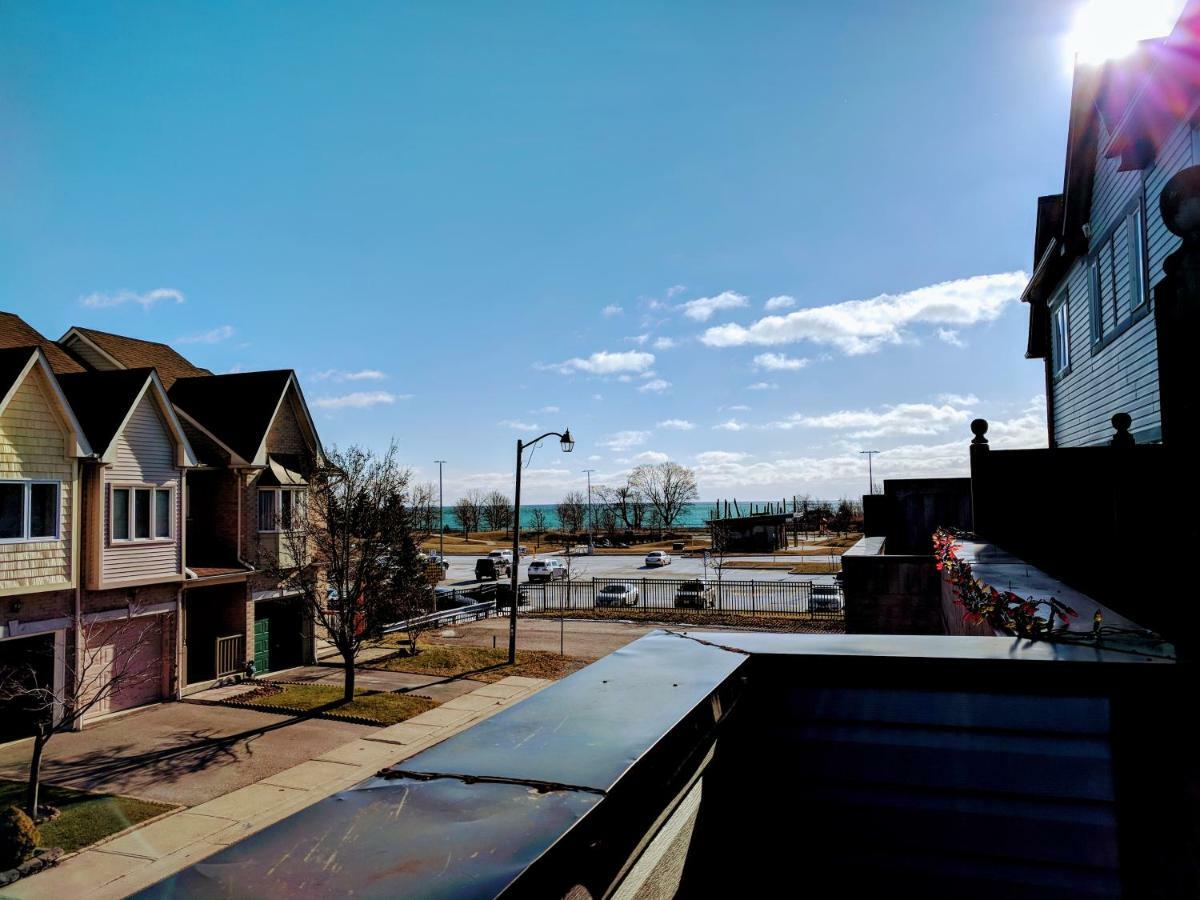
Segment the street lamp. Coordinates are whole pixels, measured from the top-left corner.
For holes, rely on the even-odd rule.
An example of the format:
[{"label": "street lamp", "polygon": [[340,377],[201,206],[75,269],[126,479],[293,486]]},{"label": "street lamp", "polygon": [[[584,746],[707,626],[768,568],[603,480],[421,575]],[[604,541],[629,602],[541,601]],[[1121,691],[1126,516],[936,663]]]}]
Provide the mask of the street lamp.
[{"label": "street lamp", "polygon": [[517,444],[514,502],[513,549],[513,562],[511,574],[511,583],[509,643],[508,664],[515,665],[520,549],[521,497],[521,474],[523,466],[523,454],[525,449],[535,446],[547,437],[554,436],[559,438],[562,451],[568,453],[574,449],[575,443],[568,428],[563,433],[548,432],[530,441],[524,442],[518,439]]},{"label": "street lamp", "polygon": [[588,504],[588,555],[594,554],[594,539],[593,535],[594,527],[594,521],[592,501],[591,474],[597,470],[590,468],[581,471],[587,474]]},{"label": "street lamp", "polygon": [[443,466],[446,461],[441,459],[433,461],[439,465],[439,565],[445,565],[444,541],[444,510],[443,487]]}]

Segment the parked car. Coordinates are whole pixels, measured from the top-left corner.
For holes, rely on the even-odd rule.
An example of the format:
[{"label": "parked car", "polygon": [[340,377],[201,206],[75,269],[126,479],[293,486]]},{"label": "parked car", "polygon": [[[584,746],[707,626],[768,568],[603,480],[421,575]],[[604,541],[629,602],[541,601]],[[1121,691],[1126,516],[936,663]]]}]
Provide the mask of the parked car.
[{"label": "parked car", "polygon": [[504,559],[507,563],[511,565],[513,560],[512,550],[504,549],[490,551],[487,558],[498,559]]},{"label": "parked car", "polygon": [[560,559],[534,560],[530,562],[527,577],[530,582],[545,582],[566,579],[567,575],[567,567]]},{"label": "parked car", "polygon": [[522,557],[528,555],[528,549],[527,545],[519,545],[519,555]]},{"label": "parked car", "polygon": [[448,569],[450,564],[448,560],[436,551],[431,551],[427,553],[420,554],[419,561],[425,565],[433,563],[440,564],[444,572]]},{"label": "parked car", "polygon": [[694,580],[685,582],[678,588],[674,600],[674,607],[679,608],[695,608],[700,609],[711,607],[715,604],[714,589],[702,581]]},{"label": "parked car", "polygon": [[647,554],[644,561],[646,566],[662,566],[669,565],[673,559],[666,551],[656,550]]},{"label": "parked car", "polygon": [[477,559],[475,567],[475,579],[480,580],[497,580],[501,577],[505,577],[511,575],[511,565],[505,557],[489,557]]},{"label": "parked car", "polygon": [[636,606],[640,599],[638,588],[630,584],[610,584],[601,589],[596,598],[596,606],[600,607],[621,606]]},{"label": "parked car", "polygon": [[839,584],[812,584],[809,606],[809,612],[837,612],[841,607],[841,588]]}]

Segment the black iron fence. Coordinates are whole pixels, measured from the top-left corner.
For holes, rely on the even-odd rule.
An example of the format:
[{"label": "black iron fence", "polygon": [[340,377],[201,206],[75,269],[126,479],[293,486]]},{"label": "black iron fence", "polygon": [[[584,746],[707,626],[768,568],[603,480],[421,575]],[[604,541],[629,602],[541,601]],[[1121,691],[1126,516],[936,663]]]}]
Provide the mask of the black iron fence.
[{"label": "black iron fence", "polygon": [[[807,581],[710,580],[649,578],[635,579],[594,578],[585,580],[527,583],[520,585],[521,609],[531,611],[584,610],[602,608],[669,609],[768,616],[843,619],[844,607],[840,587],[835,584],[818,584]],[[622,585],[630,589],[624,593],[605,592],[604,587]]]}]

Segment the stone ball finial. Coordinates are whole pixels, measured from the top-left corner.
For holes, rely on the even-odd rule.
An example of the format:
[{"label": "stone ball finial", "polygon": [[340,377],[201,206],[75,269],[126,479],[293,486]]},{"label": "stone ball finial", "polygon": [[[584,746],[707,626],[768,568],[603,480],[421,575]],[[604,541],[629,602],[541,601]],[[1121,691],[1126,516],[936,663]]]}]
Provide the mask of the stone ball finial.
[{"label": "stone ball finial", "polygon": [[1110,445],[1124,447],[1135,445],[1135,440],[1129,432],[1132,422],[1131,416],[1124,412],[1118,412],[1111,417],[1111,423],[1115,432],[1110,441]]},{"label": "stone ball finial", "polygon": [[982,418],[977,418],[970,423],[971,430],[975,436],[971,444],[987,444],[989,440],[985,437],[989,426],[987,420]]},{"label": "stone ball finial", "polygon": [[1186,241],[1200,241],[1200,166],[1191,166],[1180,171],[1170,179],[1161,192],[1159,203],[1164,223],[1171,232],[1181,237]]}]

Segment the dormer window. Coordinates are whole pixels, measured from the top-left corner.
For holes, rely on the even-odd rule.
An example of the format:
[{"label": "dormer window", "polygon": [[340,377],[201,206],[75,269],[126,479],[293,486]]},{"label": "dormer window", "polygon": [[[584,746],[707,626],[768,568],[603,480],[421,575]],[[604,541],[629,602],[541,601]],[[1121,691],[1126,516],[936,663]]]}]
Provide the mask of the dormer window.
[{"label": "dormer window", "polygon": [[61,484],[56,481],[8,480],[0,482],[0,542],[24,542],[57,540],[59,536],[60,502]]}]

